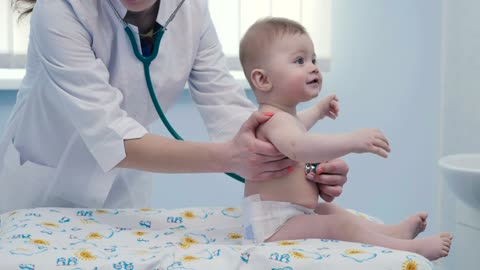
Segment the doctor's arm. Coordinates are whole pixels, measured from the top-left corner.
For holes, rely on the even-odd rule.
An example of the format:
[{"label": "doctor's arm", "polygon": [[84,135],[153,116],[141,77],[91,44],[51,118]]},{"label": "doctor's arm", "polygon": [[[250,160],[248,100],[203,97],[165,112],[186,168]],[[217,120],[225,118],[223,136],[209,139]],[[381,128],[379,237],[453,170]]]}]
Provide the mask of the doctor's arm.
[{"label": "doctor's arm", "polygon": [[[253,114],[232,139],[226,142],[209,144],[177,141],[149,134],[146,129],[123,109],[122,104],[125,98],[122,92],[110,83],[110,72],[102,59],[98,58],[91,46],[93,42],[92,36],[64,1],[54,1],[55,9],[44,2],[38,2],[35,7],[36,11],[32,17],[32,26],[31,41],[38,53],[39,62],[49,75],[45,78],[52,87],[48,93],[58,108],[70,122],[101,169],[106,172],[115,167],[123,167],[160,172],[233,172],[245,177],[256,179],[272,177],[276,173],[262,173],[256,160],[265,155],[277,156],[278,152],[270,145],[256,139],[254,131],[258,125],[270,118],[260,113]],[[278,170],[282,163],[268,165],[272,171]],[[62,18],[62,25],[58,24],[57,18]],[[287,166],[277,173],[285,173]],[[250,111],[243,120],[247,119]]]},{"label": "doctor's arm", "polygon": [[[219,143],[204,143],[180,141],[164,137],[151,134],[147,134],[138,139],[125,140],[125,145],[126,157],[117,165],[120,167],[129,168],[154,172],[175,173],[195,173],[218,172],[234,172],[246,178],[254,180],[261,180],[279,176],[288,172],[282,163],[273,164],[272,171],[267,173],[263,172],[263,167],[259,165],[258,156],[263,155],[280,155],[278,151],[270,144],[266,143],[255,138],[255,131],[258,126],[268,120],[271,117],[256,111],[245,123],[234,138],[230,141]],[[285,159],[285,163],[289,162]]]}]

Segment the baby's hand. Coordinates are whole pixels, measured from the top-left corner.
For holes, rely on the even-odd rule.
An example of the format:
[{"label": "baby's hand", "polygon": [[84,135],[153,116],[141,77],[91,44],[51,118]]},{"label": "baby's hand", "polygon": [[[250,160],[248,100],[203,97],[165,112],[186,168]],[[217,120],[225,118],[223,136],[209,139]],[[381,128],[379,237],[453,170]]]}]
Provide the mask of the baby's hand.
[{"label": "baby's hand", "polygon": [[381,131],[377,129],[365,128],[367,129],[361,129],[353,132],[351,135],[353,146],[353,153],[364,153],[368,152],[376,154],[382,157],[386,158],[388,157],[387,152],[390,152],[390,149],[388,141]]},{"label": "baby's hand", "polygon": [[332,94],[320,100],[318,103],[319,111],[320,109],[319,119],[323,119],[326,116],[331,118],[335,120],[338,115],[339,109],[338,100],[337,96],[334,94]]}]

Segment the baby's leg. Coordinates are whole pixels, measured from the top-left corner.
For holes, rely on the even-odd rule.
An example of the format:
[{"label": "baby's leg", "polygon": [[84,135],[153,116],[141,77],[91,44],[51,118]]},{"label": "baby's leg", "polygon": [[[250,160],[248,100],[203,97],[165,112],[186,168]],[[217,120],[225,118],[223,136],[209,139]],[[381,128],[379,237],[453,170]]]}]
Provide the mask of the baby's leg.
[{"label": "baby's leg", "polygon": [[444,233],[429,237],[410,240],[400,239],[388,236],[371,230],[363,223],[359,222],[359,219],[343,214],[332,214],[322,215],[315,214],[311,215],[302,215],[296,216],[290,219],[272,236],[266,242],[285,240],[290,240],[310,238],[325,239],[334,239],[344,241],[356,242],[380,246],[393,249],[402,250],[418,253],[431,260],[435,260],[441,257],[447,256],[450,248],[451,240],[450,234]]},{"label": "baby's leg", "polygon": [[348,211],[332,203],[319,203],[315,210],[315,212],[321,215],[330,214],[340,214],[349,216],[359,220],[357,221],[368,227],[368,229],[376,232],[401,239],[411,239],[415,238],[418,234],[424,231],[426,227],[426,221],[428,214],[425,212],[420,212],[410,216],[398,224],[392,225],[381,224],[374,222],[368,220],[359,216],[355,215]]}]

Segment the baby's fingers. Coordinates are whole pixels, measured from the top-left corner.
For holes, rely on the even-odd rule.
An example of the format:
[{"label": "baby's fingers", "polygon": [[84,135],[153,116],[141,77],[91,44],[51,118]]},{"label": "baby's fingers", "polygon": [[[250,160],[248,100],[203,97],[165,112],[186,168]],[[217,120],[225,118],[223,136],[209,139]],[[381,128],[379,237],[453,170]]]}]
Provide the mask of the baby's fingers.
[{"label": "baby's fingers", "polygon": [[389,143],[387,139],[384,135],[380,130],[377,130],[377,132],[375,136],[377,138],[383,141],[388,145],[389,145]]},{"label": "baby's fingers", "polygon": [[337,114],[331,111],[330,110],[327,114],[327,118],[328,117],[335,120],[337,118]]},{"label": "baby's fingers", "polygon": [[335,100],[331,100],[330,103],[330,108],[336,112],[338,112],[340,108],[339,109],[339,105],[337,101]]},{"label": "baby's fingers", "polygon": [[384,158],[387,158],[388,156],[387,152],[381,148],[380,147],[376,147],[374,146],[371,152],[374,154],[376,154]]},{"label": "baby's fingers", "polygon": [[375,139],[374,144],[373,142],[374,147],[377,147],[382,149],[387,152],[390,152],[391,150],[388,143],[383,140],[379,139]]},{"label": "baby's fingers", "polygon": [[331,114],[335,116],[335,118],[329,115],[330,118],[335,119],[338,115],[338,113],[340,109],[338,103],[336,101],[332,100],[330,103],[330,109],[329,114]]}]

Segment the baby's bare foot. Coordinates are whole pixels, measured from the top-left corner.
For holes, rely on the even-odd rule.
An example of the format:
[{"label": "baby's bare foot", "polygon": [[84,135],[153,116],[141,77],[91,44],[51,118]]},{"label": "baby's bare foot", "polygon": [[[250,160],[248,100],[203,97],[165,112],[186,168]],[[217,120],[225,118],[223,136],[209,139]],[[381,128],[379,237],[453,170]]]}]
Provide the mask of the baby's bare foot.
[{"label": "baby's bare foot", "polygon": [[449,233],[443,233],[429,237],[421,238],[412,240],[413,246],[413,251],[423,256],[432,261],[448,255],[450,249],[452,237]]},{"label": "baby's bare foot", "polygon": [[413,239],[421,232],[425,231],[427,224],[426,219],[427,221],[428,214],[425,212],[419,212],[403,220],[400,224],[396,225],[393,231],[392,236],[402,239]]}]

